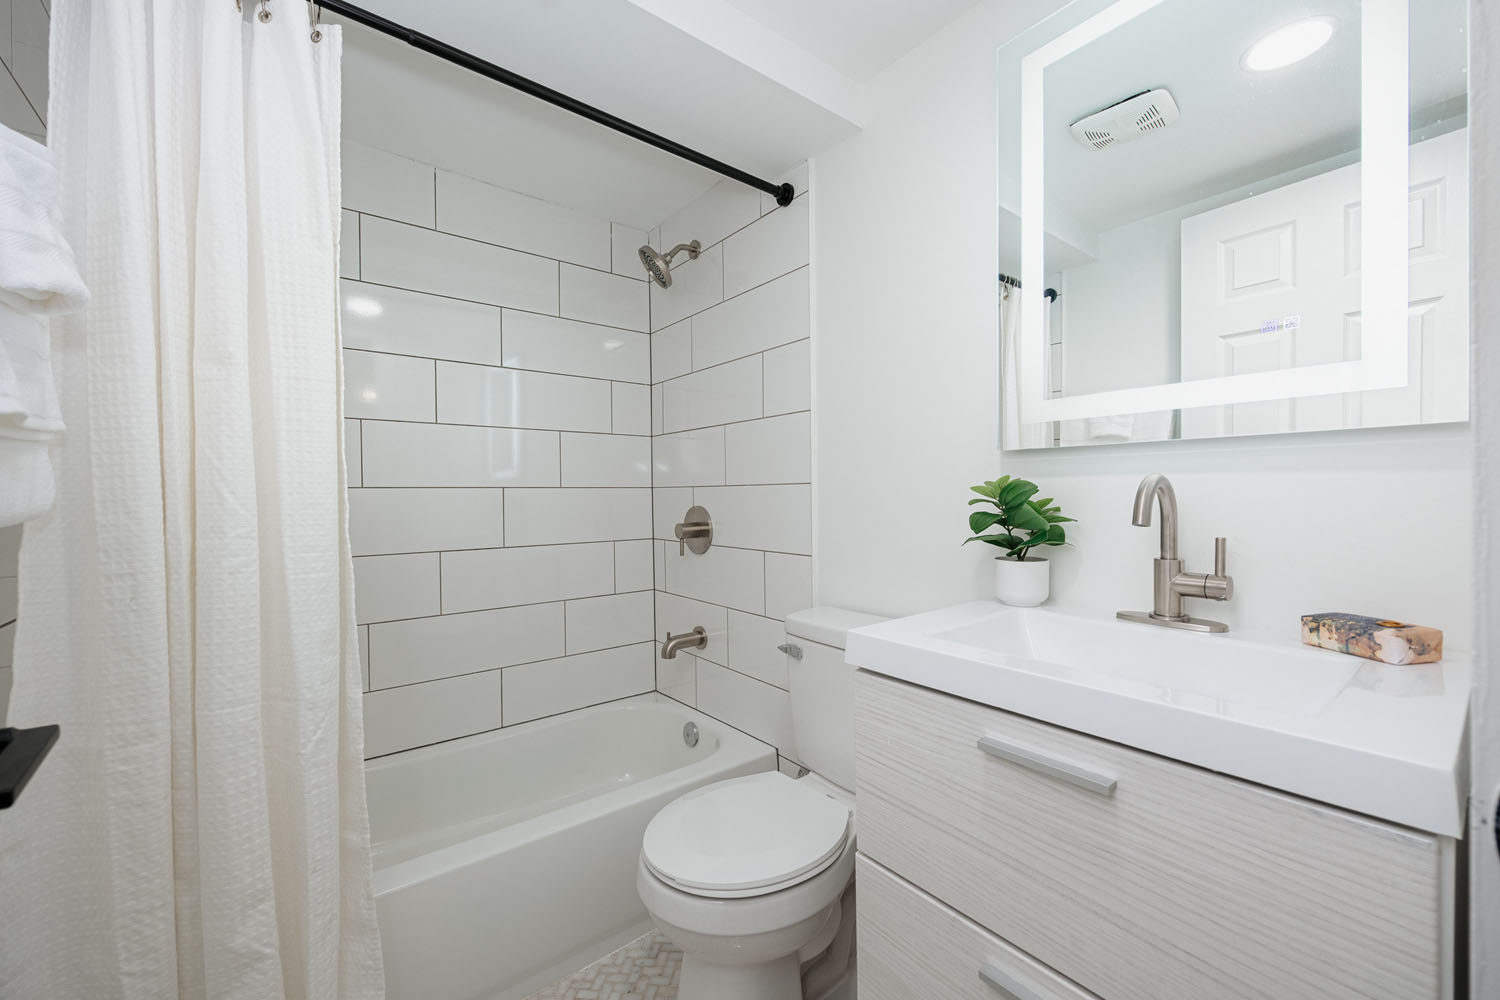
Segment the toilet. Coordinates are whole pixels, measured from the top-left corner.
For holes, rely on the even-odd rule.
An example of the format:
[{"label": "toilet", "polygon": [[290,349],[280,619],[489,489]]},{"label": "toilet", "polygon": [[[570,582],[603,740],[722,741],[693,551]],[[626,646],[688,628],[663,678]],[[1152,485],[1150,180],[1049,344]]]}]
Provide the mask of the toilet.
[{"label": "toilet", "polygon": [[724,780],[685,794],[663,808],[645,829],[637,876],[638,893],[659,930],[685,952],[678,1000],[853,1000],[853,912],[851,891],[855,850],[853,731],[853,668],[844,663],[845,636],[850,629],[882,621],[876,617],[833,608],[813,608],[786,618],[787,660],[793,743],[781,751],[811,769],[798,779],[776,771]]}]

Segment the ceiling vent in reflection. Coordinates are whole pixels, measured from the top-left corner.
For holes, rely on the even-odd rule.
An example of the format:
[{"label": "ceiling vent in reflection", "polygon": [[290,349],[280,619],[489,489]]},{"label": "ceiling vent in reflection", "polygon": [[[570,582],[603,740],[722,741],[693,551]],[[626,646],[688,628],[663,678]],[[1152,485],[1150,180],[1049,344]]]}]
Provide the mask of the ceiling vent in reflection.
[{"label": "ceiling vent in reflection", "polygon": [[1180,109],[1167,89],[1159,88],[1138,94],[1075,122],[1070,127],[1072,134],[1082,144],[1093,149],[1100,149],[1130,141],[1150,132],[1165,128],[1180,120]]}]

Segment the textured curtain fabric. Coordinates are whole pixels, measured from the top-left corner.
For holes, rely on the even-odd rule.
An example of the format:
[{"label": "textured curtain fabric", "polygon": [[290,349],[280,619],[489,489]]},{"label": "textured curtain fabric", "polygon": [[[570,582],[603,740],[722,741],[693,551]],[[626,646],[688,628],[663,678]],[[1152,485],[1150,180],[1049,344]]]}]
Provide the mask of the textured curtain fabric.
[{"label": "textured curtain fabric", "polygon": [[[1051,444],[1051,423],[1021,423],[1021,411],[1019,373],[1021,295],[1017,290],[1001,285],[1000,325],[1003,376],[1002,389],[1002,440],[1004,449],[1042,448]],[[1044,309],[1044,323],[1048,322],[1050,309]]]},{"label": "textured curtain fabric", "polygon": [[304,4],[275,1],[266,23],[231,0],[53,0],[50,139],[58,160],[65,231],[93,297],[86,309],[54,324],[53,359],[67,436],[53,454],[59,490],[55,510],[25,527],[11,724],[61,723],[62,738],[15,808],[0,814],[0,996],[22,1000],[373,998],[383,995],[361,759],[360,683],[344,483],[337,313],[339,29],[312,43]]}]

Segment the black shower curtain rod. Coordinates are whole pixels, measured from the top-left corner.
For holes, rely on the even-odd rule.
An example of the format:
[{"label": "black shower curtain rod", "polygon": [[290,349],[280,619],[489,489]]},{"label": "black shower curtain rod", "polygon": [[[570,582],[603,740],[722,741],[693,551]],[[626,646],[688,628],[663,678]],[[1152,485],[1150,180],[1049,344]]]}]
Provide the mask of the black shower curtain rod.
[{"label": "black shower curtain rod", "polygon": [[790,183],[777,184],[763,179],[557,91],[432,37],[379,16],[343,0],[313,0],[315,7],[401,40],[418,49],[611,129],[774,196],[779,206],[788,206],[796,194]]}]

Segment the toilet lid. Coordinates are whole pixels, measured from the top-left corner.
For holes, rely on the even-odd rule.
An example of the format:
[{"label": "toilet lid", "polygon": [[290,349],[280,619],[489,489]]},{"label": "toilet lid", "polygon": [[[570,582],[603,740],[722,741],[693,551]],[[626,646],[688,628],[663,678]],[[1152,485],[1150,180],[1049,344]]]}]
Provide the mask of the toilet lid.
[{"label": "toilet lid", "polygon": [[775,771],[720,782],[684,795],[661,810],[648,826],[643,839],[643,858],[650,869],[665,880],[689,891],[696,889],[713,892],[754,890],[804,880],[830,866],[846,845],[851,823],[850,809],[807,784]]}]

